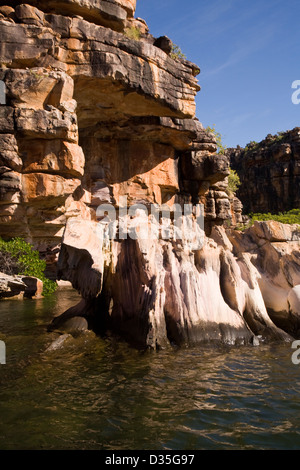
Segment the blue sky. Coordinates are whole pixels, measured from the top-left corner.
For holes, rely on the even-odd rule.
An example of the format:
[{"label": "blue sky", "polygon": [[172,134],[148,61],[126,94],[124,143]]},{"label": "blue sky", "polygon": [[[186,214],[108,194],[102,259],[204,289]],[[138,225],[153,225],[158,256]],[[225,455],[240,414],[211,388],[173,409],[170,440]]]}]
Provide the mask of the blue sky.
[{"label": "blue sky", "polygon": [[221,133],[223,142],[227,147],[244,146],[251,141],[261,141],[269,133],[273,134],[300,126],[300,105],[292,104],[292,83],[300,78],[300,4],[299,0],[190,0],[137,0],[136,16],[145,19],[153,36],[167,35],[174,43],[178,45],[189,60],[196,63],[202,69],[198,78],[201,89],[196,99],[197,110],[196,115],[204,126],[215,126],[217,131]]}]

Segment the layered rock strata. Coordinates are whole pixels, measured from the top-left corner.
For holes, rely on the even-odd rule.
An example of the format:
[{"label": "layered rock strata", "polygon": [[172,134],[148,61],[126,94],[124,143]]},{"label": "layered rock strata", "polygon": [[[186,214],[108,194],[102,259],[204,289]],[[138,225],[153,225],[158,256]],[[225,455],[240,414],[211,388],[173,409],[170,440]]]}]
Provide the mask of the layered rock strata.
[{"label": "layered rock strata", "polygon": [[[272,321],[265,304],[259,280],[260,272],[254,261],[256,252],[266,240],[259,237],[253,252],[243,251],[243,244],[232,232],[228,238],[223,225],[238,222],[241,215],[241,203],[228,194],[229,157],[218,153],[214,136],[206,131],[195,117],[195,95],[200,89],[197,79],[199,68],[187,60],[172,58],[170,38],[152,38],[144,21],[134,18],[135,0],[71,0],[32,2],[25,4],[0,2],[1,72],[0,80],[5,84],[6,100],[0,108],[0,236],[19,235],[32,242],[48,262],[48,272],[62,280],[70,281],[82,296],[81,302],[53,321],[50,329],[62,329],[67,324],[86,326],[99,332],[114,331],[143,347],[159,348],[172,344],[180,345],[211,341],[233,344],[270,339],[288,339],[290,331]],[[294,317],[299,314],[296,288],[285,306],[292,305]],[[297,264],[296,244],[292,256]]]},{"label": "layered rock strata", "polygon": [[236,170],[242,183],[237,194],[244,206],[245,213],[277,213],[300,207],[300,127],[273,136],[269,135],[260,143],[251,142],[246,148],[229,149],[228,153],[231,163],[232,168]]},{"label": "layered rock strata", "polygon": [[[228,174],[228,159],[214,159],[215,147],[214,136],[206,134],[200,122],[195,119],[195,95],[200,88],[195,77],[200,71],[197,66],[185,60],[177,61],[155,44],[161,45],[166,41],[158,41],[148,33],[144,22],[133,17],[135,1],[115,1],[83,2],[79,1],[30,2],[20,5],[16,1],[0,8],[1,63],[0,78],[6,87],[6,103],[0,107],[0,219],[1,223],[0,236],[8,237],[13,234],[26,238],[47,260],[49,273],[55,278],[55,267],[64,227],[69,217],[77,217],[90,220],[96,215],[94,209],[101,203],[112,203],[117,206],[120,195],[128,195],[129,204],[139,201],[158,204],[184,200],[200,200],[207,205],[207,217],[220,223],[230,218],[229,201],[212,186]],[[140,40],[132,40],[127,32],[131,27],[139,31]],[[108,21],[115,16],[119,21]]]}]

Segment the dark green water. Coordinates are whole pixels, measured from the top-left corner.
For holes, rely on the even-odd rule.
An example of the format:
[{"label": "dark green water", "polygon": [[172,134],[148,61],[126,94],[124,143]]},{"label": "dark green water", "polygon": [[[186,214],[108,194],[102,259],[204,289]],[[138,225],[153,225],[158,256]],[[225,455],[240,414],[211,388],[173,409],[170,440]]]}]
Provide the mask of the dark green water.
[{"label": "dark green water", "polygon": [[60,350],[46,353],[45,349],[57,335],[46,333],[46,328],[53,316],[77,302],[77,295],[71,290],[62,290],[49,298],[36,301],[5,301],[0,304],[0,340],[5,341],[7,349],[7,365],[0,365],[0,449],[130,450],[263,449],[300,449],[300,367],[291,362],[292,349],[288,344],[268,346],[231,348],[196,348],[154,353],[137,351],[112,339],[102,339],[89,335],[72,339]]}]

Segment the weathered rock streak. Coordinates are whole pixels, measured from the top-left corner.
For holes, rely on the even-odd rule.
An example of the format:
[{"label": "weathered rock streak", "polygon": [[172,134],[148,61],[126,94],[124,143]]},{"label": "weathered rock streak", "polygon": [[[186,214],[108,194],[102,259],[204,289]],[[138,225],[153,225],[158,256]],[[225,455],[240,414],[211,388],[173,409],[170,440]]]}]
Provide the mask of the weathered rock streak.
[{"label": "weathered rock streak", "polygon": [[[298,334],[299,300],[299,229],[259,224],[243,235],[231,229],[227,232],[223,226],[237,223],[241,215],[241,203],[228,192],[229,157],[217,153],[215,137],[206,131],[195,116],[195,97],[200,89],[197,78],[199,67],[185,59],[174,59],[171,55],[171,42],[167,37],[153,38],[143,20],[134,17],[135,0],[51,0],[46,2],[33,0],[25,4],[0,2],[0,78],[6,87],[6,102],[0,106],[0,236],[18,235],[30,240],[47,260],[49,274],[68,281],[81,293],[82,301],[53,321],[51,328],[63,328],[63,324],[86,325],[98,332],[115,331],[139,346],[155,348],[212,341],[239,344],[268,339],[287,340]],[[192,208],[191,215],[180,218],[184,225],[191,224],[192,239],[178,234],[175,214],[186,205]],[[96,210],[104,204],[114,209],[118,217],[112,226],[116,236],[108,237],[108,220]],[[140,203],[140,210],[121,218],[125,197],[129,209]],[[157,217],[150,213],[150,207],[169,209],[170,217],[163,213]],[[272,293],[279,286],[282,291],[280,302],[273,302]],[[197,211],[204,207],[204,226],[198,224]],[[132,236],[120,237],[124,221]],[[142,236],[145,228],[157,236],[150,238]]]}]

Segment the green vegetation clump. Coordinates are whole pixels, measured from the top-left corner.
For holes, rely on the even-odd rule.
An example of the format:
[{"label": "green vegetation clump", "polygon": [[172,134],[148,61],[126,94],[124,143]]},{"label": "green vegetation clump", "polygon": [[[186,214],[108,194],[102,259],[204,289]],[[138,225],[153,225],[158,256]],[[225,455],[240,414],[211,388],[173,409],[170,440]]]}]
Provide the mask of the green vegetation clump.
[{"label": "green vegetation clump", "polygon": [[262,140],[261,142],[251,141],[246,145],[244,151],[247,152],[253,152],[258,150],[261,148],[267,148],[285,139],[287,133],[285,132],[278,132],[277,134],[273,135],[269,134],[266,139]]},{"label": "green vegetation clump", "polygon": [[256,220],[257,221],[265,221],[272,220],[280,222],[286,224],[299,224],[300,226],[300,209],[293,209],[287,212],[281,212],[277,214],[265,213],[253,213],[249,214],[249,215],[251,219],[252,223]]},{"label": "green vegetation clump", "polygon": [[170,55],[171,58],[175,60],[182,59],[186,59],[186,55],[182,52],[179,46],[173,43],[172,45],[172,49]]},{"label": "green vegetation clump", "polygon": [[126,36],[130,39],[136,40],[140,40],[141,36],[141,32],[138,28],[134,27],[129,27],[131,28],[125,28],[124,32],[125,36]]},{"label": "green vegetation clump", "polygon": [[251,213],[247,216],[248,220],[247,222],[236,227],[236,230],[244,231],[254,225],[254,221],[276,221],[285,224],[295,225],[294,224],[300,225],[300,209],[293,209],[286,212],[279,212],[278,214],[264,213]]},{"label": "green vegetation clump", "polygon": [[240,178],[239,177],[236,171],[230,168],[230,173],[228,177],[228,189],[231,193],[235,194],[239,188],[241,184]]},{"label": "green vegetation clump", "polygon": [[225,154],[226,148],[227,147],[223,145],[222,140],[222,135],[215,129],[215,125],[213,125],[213,127],[208,126],[206,129],[206,131],[211,133],[214,135],[218,149],[218,153],[221,154]]},{"label": "green vegetation clump", "polygon": [[0,238],[0,270],[6,274],[11,275],[31,276],[36,277],[42,281],[44,286],[43,295],[48,295],[54,292],[57,286],[55,282],[46,278],[44,272],[46,268],[46,262],[40,258],[39,252],[33,249],[32,245],[31,245],[20,238],[14,238],[8,241],[5,241]]},{"label": "green vegetation clump", "polygon": [[283,140],[286,135],[286,132],[282,131],[283,132],[278,132],[275,137],[277,142]]},{"label": "green vegetation clump", "polygon": [[[241,183],[240,179],[236,171],[230,168],[230,173],[228,177],[228,191],[227,191],[230,195],[235,194],[239,187],[240,187]],[[222,135],[215,129],[215,125],[212,126],[214,127],[207,126],[206,131],[211,133],[214,135],[218,149],[218,154],[225,154],[226,150],[226,146],[223,145],[222,140]]]}]

